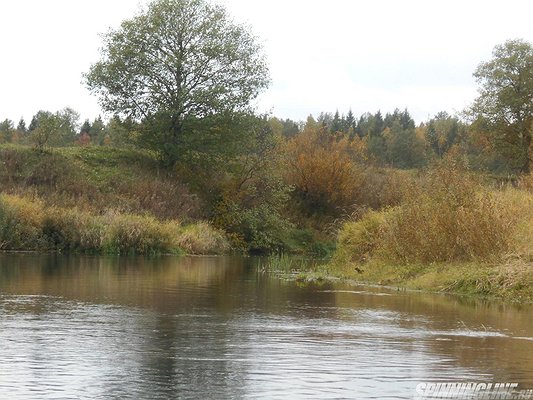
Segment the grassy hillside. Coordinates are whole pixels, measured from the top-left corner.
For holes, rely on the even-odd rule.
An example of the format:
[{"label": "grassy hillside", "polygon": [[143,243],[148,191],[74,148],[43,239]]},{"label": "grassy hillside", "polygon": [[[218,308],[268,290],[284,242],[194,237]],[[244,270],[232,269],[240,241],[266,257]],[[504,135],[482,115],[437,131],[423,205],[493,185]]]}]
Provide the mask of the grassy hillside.
[{"label": "grassy hillside", "polygon": [[137,150],[106,147],[78,147],[56,148],[43,152],[38,152],[31,148],[23,146],[3,145],[0,149],[0,181],[3,193],[14,194],[30,198],[39,197],[45,204],[66,207],[76,207],[85,211],[100,212],[111,209],[115,211],[142,214],[147,213],[159,218],[171,218],[183,220],[195,219],[201,216],[199,200],[169,171],[162,170],[153,154]]},{"label": "grassy hillside", "polygon": [[201,206],[198,199],[171,172],[160,169],[157,161],[152,154],[136,150],[101,147],[77,147],[52,149],[45,152],[38,152],[28,147],[5,145],[0,148],[0,183],[2,191],[0,198],[0,248],[6,250],[70,251],[100,253],[134,253],[141,254],[185,252],[199,254],[219,253],[229,250],[224,234],[201,220]]}]

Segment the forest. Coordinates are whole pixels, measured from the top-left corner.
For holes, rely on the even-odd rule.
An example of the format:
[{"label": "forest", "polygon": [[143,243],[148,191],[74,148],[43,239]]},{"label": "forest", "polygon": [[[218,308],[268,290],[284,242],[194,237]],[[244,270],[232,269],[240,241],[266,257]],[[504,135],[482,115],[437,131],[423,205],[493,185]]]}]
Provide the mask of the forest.
[{"label": "forest", "polygon": [[[124,22],[120,28],[107,34],[101,57],[84,76],[88,88],[97,96],[107,116],[81,122],[76,110],[38,111],[30,121],[5,119],[0,125],[0,245],[1,249],[117,254],[152,254],[169,253],[214,254],[237,252],[256,254],[289,254],[329,259],[325,273],[393,285],[413,278],[412,286],[446,290],[468,290],[529,298],[533,285],[531,267],[533,235],[533,177],[530,173],[533,120],[533,46],[518,38],[495,46],[492,59],[481,63],[473,73],[479,87],[479,96],[468,109],[455,116],[443,111],[426,121],[415,122],[407,109],[373,110],[358,116],[350,110],[327,110],[302,122],[256,113],[249,105],[269,84],[268,67],[261,49],[247,29],[233,24],[222,7],[199,0],[162,0],[153,2],[145,13]],[[483,271],[483,278],[469,275],[473,271]]]}]

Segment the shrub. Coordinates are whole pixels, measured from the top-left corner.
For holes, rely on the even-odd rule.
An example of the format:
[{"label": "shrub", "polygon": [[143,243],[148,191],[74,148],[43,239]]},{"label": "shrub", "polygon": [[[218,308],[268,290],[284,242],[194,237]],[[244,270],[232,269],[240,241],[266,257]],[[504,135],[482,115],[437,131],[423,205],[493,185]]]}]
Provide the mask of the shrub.
[{"label": "shrub", "polygon": [[151,217],[145,216],[129,215],[125,215],[113,213],[109,213],[104,217],[109,219],[109,225],[106,231],[103,246],[104,252],[123,254],[144,254],[175,253],[180,251],[176,244],[177,230],[178,224],[173,222],[161,223]]},{"label": "shrub", "polygon": [[280,209],[279,204],[274,204],[264,203],[249,207],[245,204],[241,204],[226,198],[225,200],[219,203],[215,211],[216,215],[215,226],[222,228],[227,232],[233,248],[246,251],[257,254],[263,254],[284,251],[287,244],[288,237],[292,224],[280,214]]},{"label": "shrub", "polygon": [[383,235],[385,216],[390,213],[383,212],[369,211],[358,221],[352,221],[344,224],[338,236],[338,241],[337,250],[334,255],[333,260],[334,263],[363,263],[371,258],[381,243]]},{"label": "shrub", "polygon": [[356,194],[361,182],[361,176],[359,168],[352,160],[350,143],[347,138],[338,138],[328,133],[325,127],[313,126],[307,126],[303,131],[288,142],[286,150],[286,157],[288,168],[286,168],[285,179],[294,188],[293,199],[299,206],[303,214],[308,216],[316,214],[336,217],[340,215],[355,203]]},{"label": "shrub", "polygon": [[43,228],[43,232],[47,239],[51,250],[67,251],[86,252],[95,253],[101,251],[105,233],[106,225],[103,217],[94,215],[74,209],[61,209],[56,207],[52,207],[47,210]]},{"label": "shrub", "polygon": [[176,244],[188,254],[221,254],[229,250],[229,244],[223,232],[214,228],[206,222],[199,222],[181,228],[176,239]]},{"label": "shrub", "polygon": [[43,207],[41,203],[37,201],[31,201],[14,196],[0,195],[0,248],[12,250],[35,250],[40,248],[44,245],[44,241],[42,233],[43,215]]},{"label": "shrub", "polygon": [[500,258],[516,247],[516,224],[520,216],[503,198],[481,186],[472,176],[451,167],[438,167],[430,171],[421,179],[418,187],[413,188],[402,204],[395,208],[380,212],[368,212],[360,221],[345,223],[339,236],[339,246],[334,258],[335,262],[360,263],[372,258],[388,264],[403,264],[463,261],[488,261]]}]

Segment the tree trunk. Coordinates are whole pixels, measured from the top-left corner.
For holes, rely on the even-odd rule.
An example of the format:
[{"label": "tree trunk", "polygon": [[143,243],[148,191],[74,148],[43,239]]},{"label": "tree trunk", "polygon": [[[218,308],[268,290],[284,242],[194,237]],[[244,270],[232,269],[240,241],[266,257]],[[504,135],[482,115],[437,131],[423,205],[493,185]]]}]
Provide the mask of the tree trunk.
[{"label": "tree trunk", "polygon": [[525,174],[529,174],[530,172],[531,150],[531,143],[532,137],[531,132],[530,130],[526,130],[522,139],[522,143],[524,154],[524,159],[523,164],[521,168],[521,172]]}]

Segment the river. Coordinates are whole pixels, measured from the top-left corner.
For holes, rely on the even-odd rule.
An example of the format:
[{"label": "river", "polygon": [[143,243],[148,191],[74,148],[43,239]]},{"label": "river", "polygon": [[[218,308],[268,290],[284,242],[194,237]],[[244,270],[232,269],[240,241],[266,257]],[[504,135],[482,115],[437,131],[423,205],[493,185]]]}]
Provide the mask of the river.
[{"label": "river", "polygon": [[425,382],[518,382],[521,388],[533,388],[533,308],[450,296],[351,286],[340,283],[304,284],[287,280],[262,272],[256,259],[241,257],[186,257],[132,258],[18,254],[2,254],[0,260],[0,399],[151,399],[186,398],[216,399],[263,398],[295,399],[303,398],[414,399],[416,385]]}]

